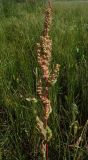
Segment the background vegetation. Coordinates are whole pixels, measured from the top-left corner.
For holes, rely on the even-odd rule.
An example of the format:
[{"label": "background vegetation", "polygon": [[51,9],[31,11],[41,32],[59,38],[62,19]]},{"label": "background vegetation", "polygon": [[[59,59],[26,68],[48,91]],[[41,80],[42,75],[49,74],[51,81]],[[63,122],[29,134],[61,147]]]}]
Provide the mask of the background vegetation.
[{"label": "background vegetation", "polygon": [[[40,141],[38,133],[36,129],[35,116],[34,111],[36,107],[40,114],[41,111],[41,104],[39,101],[36,91],[36,78],[35,74],[37,71],[38,66],[36,58],[36,44],[39,40],[39,38],[43,29],[44,15],[45,4],[44,1],[38,1],[33,3],[33,1],[21,1],[3,0],[0,3],[0,160],[35,160],[35,152],[37,147],[38,160],[41,159],[40,154],[39,145]],[[49,124],[53,132],[53,137],[49,145],[49,160],[88,160],[88,132],[87,128],[88,106],[88,11],[88,2],[68,2],[70,3],[65,2],[61,3],[62,2],[54,3],[53,1],[53,22],[50,34],[53,41],[53,46],[51,68],[55,62],[61,64],[60,73],[57,82],[50,92],[50,97],[52,102],[53,112],[49,120]],[[35,97],[38,99],[38,103],[31,102],[27,102],[26,99],[28,97]],[[80,135],[82,139],[78,147],[75,147],[75,143],[78,142]]]}]

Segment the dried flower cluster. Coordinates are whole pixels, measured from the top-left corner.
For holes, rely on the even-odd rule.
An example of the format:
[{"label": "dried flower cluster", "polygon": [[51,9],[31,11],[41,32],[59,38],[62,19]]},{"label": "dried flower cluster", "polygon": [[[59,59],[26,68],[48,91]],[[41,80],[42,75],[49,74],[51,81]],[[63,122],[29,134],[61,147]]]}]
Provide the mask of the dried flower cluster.
[{"label": "dried flower cluster", "polygon": [[52,20],[51,11],[51,7],[49,3],[49,7],[46,9],[45,18],[44,29],[43,34],[40,38],[40,42],[38,43],[37,44],[37,57],[38,61],[42,74],[41,78],[38,81],[37,88],[37,92],[43,105],[44,115],[44,116],[43,120],[40,120],[40,119],[37,115],[36,119],[37,123],[37,127],[42,135],[43,135],[42,145],[42,149],[43,157],[46,155],[47,149],[47,144],[46,144],[48,140],[52,137],[52,133],[50,129],[47,124],[49,116],[52,111],[51,102],[49,98],[49,87],[55,83],[57,79],[59,71],[60,65],[58,64],[56,64],[55,69],[52,71],[49,70],[50,62],[51,62],[52,44],[52,40],[50,38],[49,33]]}]

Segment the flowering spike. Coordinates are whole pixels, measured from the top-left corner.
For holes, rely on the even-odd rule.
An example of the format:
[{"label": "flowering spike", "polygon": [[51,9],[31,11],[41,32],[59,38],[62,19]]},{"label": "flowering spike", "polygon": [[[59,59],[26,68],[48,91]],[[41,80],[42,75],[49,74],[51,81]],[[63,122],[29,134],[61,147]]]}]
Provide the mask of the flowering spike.
[{"label": "flowering spike", "polygon": [[49,98],[49,88],[57,79],[60,66],[61,65],[56,64],[54,71],[53,70],[51,74],[49,68],[51,60],[52,46],[52,40],[50,38],[49,33],[52,20],[51,11],[51,7],[49,2],[49,7],[46,9],[45,16],[44,28],[42,36],[40,36],[40,41],[41,42],[37,43],[37,58],[40,68],[42,72],[42,76],[41,77],[38,81],[37,86],[37,92],[41,101],[43,105],[44,115],[43,120],[40,120],[40,118],[38,116],[36,117],[37,127],[40,132],[41,135],[43,135],[43,137],[41,145],[41,151],[43,155],[44,158],[46,154],[46,160],[47,160],[48,156],[47,157],[48,149],[48,143],[47,145],[48,140],[50,140],[52,136],[52,132],[48,126],[48,121],[49,115],[50,115],[52,111],[51,102]]}]

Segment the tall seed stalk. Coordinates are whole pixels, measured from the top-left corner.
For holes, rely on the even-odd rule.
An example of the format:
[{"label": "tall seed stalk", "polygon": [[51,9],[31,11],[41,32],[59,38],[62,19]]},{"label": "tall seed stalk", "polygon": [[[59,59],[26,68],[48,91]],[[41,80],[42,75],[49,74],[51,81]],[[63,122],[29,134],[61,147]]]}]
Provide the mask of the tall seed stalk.
[{"label": "tall seed stalk", "polygon": [[49,115],[50,115],[52,111],[51,102],[49,96],[49,89],[57,80],[58,75],[60,66],[59,64],[56,64],[55,68],[51,71],[49,70],[50,66],[52,50],[52,41],[49,35],[50,28],[52,20],[52,14],[51,16],[52,8],[51,10],[51,5],[50,2],[45,12],[45,16],[44,29],[42,35],[41,37],[40,35],[40,41],[41,42],[37,43],[37,57],[38,63],[40,67],[42,73],[39,79],[38,78],[37,87],[37,92],[42,103],[44,116],[43,115],[42,121],[37,115],[36,117],[37,127],[40,133],[41,136],[42,134],[41,147],[41,151],[43,160],[48,160],[48,142],[51,138],[52,136],[52,132],[50,128],[48,127],[48,123]]}]

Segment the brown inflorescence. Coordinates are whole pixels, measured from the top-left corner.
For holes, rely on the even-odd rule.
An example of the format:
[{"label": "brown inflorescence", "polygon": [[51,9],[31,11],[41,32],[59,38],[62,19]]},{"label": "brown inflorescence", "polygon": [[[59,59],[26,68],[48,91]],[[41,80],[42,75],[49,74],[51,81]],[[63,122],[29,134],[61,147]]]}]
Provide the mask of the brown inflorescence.
[{"label": "brown inflorescence", "polygon": [[[49,90],[50,86],[52,86],[56,81],[58,76],[60,65],[58,64],[57,63],[55,67],[52,72],[51,70],[50,72],[50,66],[52,50],[52,40],[50,38],[49,33],[52,20],[51,12],[52,12],[50,4],[49,3],[49,7],[46,10],[45,16],[44,29],[42,36],[40,37],[40,41],[41,42],[37,43],[37,57],[38,63],[40,67],[41,71],[42,74],[40,79],[38,80],[37,87],[37,92],[41,101],[43,105],[44,112],[44,116],[43,120],[39,120],[41,119],[37,117],[36,119],[37,123],[37,127],[43,137],[42,144],[42,149],[40,150],[44,150],[44,152],[48,152],[46,151],[45,150],[46,143],[48,140],[48,139],[50,140],[52,134],[50,129],[47,124],[49,116],[52,111],[51,102],[49,98]],[[50,136],[49,133],[47,134],[47,127],[49,132],[50,131]],[[43,157],[45,154],[46,153],[43,153]],[[48,137],[46,136],[48,135]]]}]

